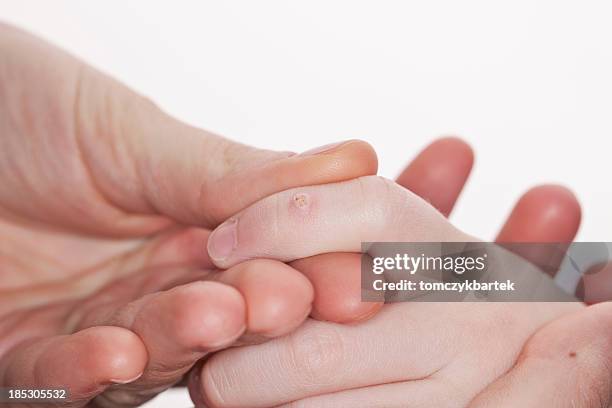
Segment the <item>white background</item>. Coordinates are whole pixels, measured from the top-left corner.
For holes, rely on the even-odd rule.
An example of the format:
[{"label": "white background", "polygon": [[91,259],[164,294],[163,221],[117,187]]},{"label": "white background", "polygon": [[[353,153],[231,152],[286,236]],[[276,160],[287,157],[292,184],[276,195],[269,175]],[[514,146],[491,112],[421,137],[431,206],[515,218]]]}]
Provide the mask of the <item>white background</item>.
[{"label": "white background", "polygon": [[[608,1],[572,1],[516,0],[511,2],[434,0],[418,2],[392,1],[174,1],[64,1],[0,0],[0,18],[28,29],[65,48],[144,93],[178,118],[243,142],[274,149],[299,151],[335,140],[362,138],[373,144],[380,156],[380,174],[393,178],[418,150],[438,135],[459,134],[473,145],[478,155],[474,173],[452,219],[463,229],[484,239],[492,237],[520,193],[536,183],[559,182],[575,190],[584,207],[584,222],[578,239],[585,241],[612,241],[612,186],[609,181],[612,128],[612,3]],[[187,396],[176,393],[174,406],[189,406]],[[154,406],[169,406],[168,395],[156,400]]]}]

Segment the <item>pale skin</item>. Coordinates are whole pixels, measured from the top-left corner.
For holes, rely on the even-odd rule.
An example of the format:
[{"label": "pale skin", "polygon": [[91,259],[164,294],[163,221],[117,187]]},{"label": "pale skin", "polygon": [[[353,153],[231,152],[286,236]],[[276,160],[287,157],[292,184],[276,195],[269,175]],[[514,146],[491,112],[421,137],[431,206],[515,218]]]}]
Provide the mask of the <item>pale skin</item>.
[{"label": "pale skin", "polygon": [[[255,260],[239,263],[220,273],[203,248],[212,228],[228,217],[271,194],[299,186],[331,183],[376,173],[376,158],[368,144],[355,140],[305,155],[254,149],[189,126],[169,117],[147,100],[54,47],[9,26],[0,25],[0,167],[0,236],[0,382],[1,386],[70,387],[72,395],[66,406],[136,406],[182,380],[196,363],[212,351],[281,336],[294,330],[308,315],[325,320],[348,322],[370,318],[381,305],[359,303],[356,293],[335,282],[334,265],[353,262],[341,254],[323,255],[288,264],[272,260]],[[444,213],[448,213],[468,174],[471,157],[461,159],[461,171],[438,164],[444,150],[438,145],[417,158],[403,176],[403,184],[429,200]],[[432,176],[429,185],[420,184],[427,175],[445,175],[443,183]],[[331,266],[331,273],[320,273]]]},{"label": "pale skin", "polygon": [[[340,406],[363,407],[517,407],[607,407],[610,402],[610,366],[612,309],[608,303],[586,308],[582,303],[461,304],[404,303],[384,306],[378,316],[355,326],[340,326],[332,323],[309,321],[292,334],[264,344],[220,352],[207,361],[201,372],[193,377],[190,387],[195,400],[208,407],[333,407]],[[397,184],[373,176],[334,185],[293,189],[268,198],[233,217],[238,239],[232,251],[219,258],[211,251],[215,262],[225,267],[260,255],[285,260],[308,257],[329,248],[334,251],[360,252],[360,241],[463,241],[472,239],[453,227],[429,205]],[[579,209],[573,195],[559,188],[547,187],[530,191],[518,204],[499,235],[504,240],[571,241],[579,222]],[[266,218],[271,204],[281,209],[274,212],[279,228],[271,236],[278,244],[272,247],[271,242],[251,239],[250,231],[263,227],[257,221]],[[295,195],[308,197],[309,208],[295,211],[292,207]],[[558,196],[556,201],[545,203],[552,195]],[[300,261],[305,270],[310,259]],[[293,239],[316,236],[316,240]]]},{"label": "pale skin", "polygon": [[[300,185],[328,183],[376,173],[376,155],[364,142],[351,141],[299,155],[249,148],[170,118],[149,101],[78,60],[36,38],[10,26],[0,25],[0,130],[0,181],[4,187],[0,193],[0,379],[1,386],[34,388],[67,387],[72,392],[65,406],[112,405],[136,406],[181,381],[194,364],[210,352],[230,346],[259,342],[291,332],[309,315],[319,319],[349,323],[371,317],[381,305],[361,303],[350,285],[333,284],[334,273],[322,273],[335,257],[325,256],[313,261],[303,272],[278,261],[253,260],[219,273],[204,250],[210,231],[223,219],[267,195]],[[438,142],[416,159],[407,175],[421,179],[429,173],[444,174],[438,159],[456,148],[467,148],[459,141]],[[471,165],[471,155],[458,175],[444,177],[447,186],[429,183],[430,192],[440,188],[457,195]]]},{"label": "pale skin", "polygon": [[219,273],[204,249],[210,231],[223,219],[270,194],[297,186],[332,182],[375,173],[377,162],[372,148],[364,142],[351,141],[300,155],[250,148],[180,122],[160,111],[153,103],[69,55],[32,36],[10,26],[0,25],[0,197],[0,386],[33,388],[68,387],[72,393],[64,406],[136,406],[181,381],[194,364],[211,351],[234,345],[261,341],[291,332],[312,312],[336,321],[353,321],[364,317],[363,309],[313,303],[313,283],[291,266],[273,260],[254,260]]}]

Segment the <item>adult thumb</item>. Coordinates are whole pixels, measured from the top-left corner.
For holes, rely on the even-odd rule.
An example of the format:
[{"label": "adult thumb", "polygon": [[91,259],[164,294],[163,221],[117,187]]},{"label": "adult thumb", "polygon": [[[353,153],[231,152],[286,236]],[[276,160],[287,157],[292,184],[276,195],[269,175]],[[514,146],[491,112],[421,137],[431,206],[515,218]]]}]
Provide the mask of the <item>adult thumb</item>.
[{"label": "adult thumb", "polygon": [[139,123],[132,122],[132,131],[126,133],[127,141],[132,147],[133,159],[141,178],[140,197],[154,212],[168,216],[180,222],[212,227],[255,202],[274,193],[296,187],[329,183],[375,174],[377,170],[377,155],[368,143],[357,140],[349,140],[318,147],[299,154],[254,148],[187,125],[154,110],[145,114]]},{"label": "adult thumb", "polygon": [[375,173],[377,166],[376,154],[366,142],[350,141],[300,154],[252,148],[185,124],[165,113],[149,100],[63,51],[14,27],[0,24],[0,84],[7,85],[0,88],[0,126],[4,133],[0,174],[6,192],[0,195],[0,205],[22,216],[82,232],[118,236],[142,236],[163,228],[171,221],[200,226],[211,227],[258,200],[276,192],[298,186],[335,182]]},{"label": "adult thumb", "polygon": [[212,227],[258,200],[277,192],[295,187],[336,182],[377,173],[377,155],[368,143],[357,140],[350,140],[313,149],[300,154],[254,148],[188,125],[166,114],[153,103],[103,74],[87,67],[80,73],[78,131],[81,136],[81,153],[98,188],[106,199],[128,214],[162,215],[184,224]]}]

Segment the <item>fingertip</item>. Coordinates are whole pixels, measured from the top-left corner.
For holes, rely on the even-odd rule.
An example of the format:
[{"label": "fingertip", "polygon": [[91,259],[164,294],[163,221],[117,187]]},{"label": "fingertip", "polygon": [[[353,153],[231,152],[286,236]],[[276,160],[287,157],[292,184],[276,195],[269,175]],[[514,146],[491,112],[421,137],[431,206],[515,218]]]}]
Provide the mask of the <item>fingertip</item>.
[{"label": "fingertip", "polygon": [[[522,195],[512,210],[506,222],[501,229],[496,239],[501,245],[506,244],[508,249],[528,260],[549,275],[554,276],[557,272],[564,258],[569,244],[575,237],[581,221],[581,209],[577,199],[569,189],[559,185],[540,185],[532,188]],[[522,243],[549,244],[547,245],[520,245]],[[511,245],[518,242],[519,245]]]},{"label": "fingertip", "polygon": [[576,197],[571,190],[563,186],[550,184],[533,187],[524,194],[515,205],[506,223],[498,235],[497,240],[501,242],[570,242],[574,239],[581,221],[581,207]]},{"label": "fingertip", "polygon": [[470,145],[458,137],[445,137],[435,141],[423,149],[403,171],[397,179],[397,183],[408,189],[428,201],[444,215],[448,216],[452,210],[461,192],[472,169],[474,161],[474,153]]},{"label": "fingertip", "polygon": [[370,144],[362,140],[352,139],[333,145],[314,154],[310,153],[294,156],[287,161],[293,167],[292,176],[300,179],[302,183],[292,183],[291,187],[297,187],[307,185],[323,184],[347,180],[363,176],[376,174],[378,167],[378,159],[375,151]]},{"label": "fingertip", "polygon": [[290,264],[309,278],[313,285],[315,295],[311,315],[314,319],[341,323],[353,323],[366,320],[376,314],[383,304],[379,302],[364,302],[361,298],[361,255],[353,253],[331,253],[298,260]]},{"label": "fingertip", "polygon": [[146,348],[141,339],[134,333],[127,329],[111,326],[98,326],[86,329],[74,335],[74,340],[82,343],[83,358],[87,363],[85,369],[90,372],[98,373],[101,383],[110,384],[125,384],[134,381],[141,376],[148,362],[148,356]]},{"label": "fingertip", "polygon": [[168,307],[165,311],[168,322],[173,326],[169,328],[174,334],[174,340],[184,349],[199,351],[208,351],[229,345],[233,342],[244,332],[246,325],[246,305],[243,296],[233,287],[221,283],[220,282],[195,282],[175,288],[171,292]]},{"label": "fingertip", "polygon": [[344,181],[376,173],[378,164],[375,150],[367,143],[360,140],[349,140],[324,148],[318,151],[296,155],[279,154],[273,159],[251,166],[247,166],[242,170],[225,176],[223,180],[212,184],[208,189],[206,205],[209,224],[215,225],[260,200],[275,193],[293,188],[314,185],[318,185]]},{"label": "fingertip", "polygon": [[111,326],[98,326],[85,329],[70,335],[60,336],[51,340],[44,346],[33,367],[32,380],[31,385],[50,387],[69,387],[71,400],[78,401],[92,397],[103,391],[108,386],[114,384],[125,384],[136,380],[142,375],[148,362],[148,355],[145,345],[137,335],[127,329]]},{"label": "fingertip", "polygon": [[470,171],[473,165],[475,156],[473,150],[469,144],[461,138],[454,136],[448,136],[437,139],[425,147],[415,158],[405,171],[412,167],[418,167],[427,170],[424,166],[432,166],[429,174],[433,176],[439,171],[437,164],[445,164],[452,161],[453,168],[448,170],[458,171],[463,174]]},{"label": "fingertip", "polygon": [[314,294],[313,288],[309,280],[296,270],[281,262],[271,260],[260,259],[245,262],[219,274],[219,278],[224,282],[235,286],[244,296],[247,306],[247,329],[250,334],[262,335],[266,337],[276,337],[290,332],[302,323],[310,312]]},{"label": "fingertip", "polygon": [[[172,385],[181,379],[196,362],[208,353],[231,345],[242,335],[246,326],[246,307],[242,295],[235,289],[222,283],[206,281],[195,281],[164,291],[150,294],[121,307],[112,314],[107,323],[128,328],[134,335],[124,334],[111,344],[96,345],[95,351],[106,364],[112,367],[109,372],[113,375],[105,384],[123,384],[138,380],[127,387],[114,387],[106,390],[101,398],[112,400],[125,397],[127,390],[130,395],[130,403],[135,405],[149,399],[163,389]],[[112,359],[97,351],[109,348],[115,350],[118,345],[131,343],[139,338],[146,349],[146,368],[141,370],[142,376],[133,376],[131,372],[117,377],[118,368],[122,367],[122,354]],[[137,353],[133,351],[129,353],[133,358]],[[110,330],[127,330],[114,327]]]},{"label": "fingertip", "polygon": [[236,217],[232,217],[221,224],[209,235],[206,246],[206,252],[213,263],[218,267],[224,269],[230,267],[235,260],[231,259],[232,254],[236,248],[238,243],[238,225],[239,219]]},{"label": "fingertip", "polygon": [[474,159],[474,152],[470,145],[466,141],[459,137],[454,135],[449,135],[437,139],[424,149],[424,151],[429,151],[436,150],[440,152],[442,151],[455,154],[459,156],[470,163],[473,163]]},{"label": "fingertip", "polygon": [[[345,143],[335,154],[341,158],[347,167],[346,175],[344,179],[349,179],[369,175],[376,175],[378,168],[378,160],[376,152],[372,145],[365,141],[356,139],[352,139]],[[333,180],[337,182],[342,180]]]},{"label": "fingertip", "polygon": [[546,206],[550,212],[549,217],[557,219],[564,219],[571,222],[571,224],[577,228],[581,219],[581,206],[575,194],[568,188],[564,186],[555,184],[548,184],[534,187],[527,191],[523,197],[522,201],[527,205],[531,204],[536,205]]}]

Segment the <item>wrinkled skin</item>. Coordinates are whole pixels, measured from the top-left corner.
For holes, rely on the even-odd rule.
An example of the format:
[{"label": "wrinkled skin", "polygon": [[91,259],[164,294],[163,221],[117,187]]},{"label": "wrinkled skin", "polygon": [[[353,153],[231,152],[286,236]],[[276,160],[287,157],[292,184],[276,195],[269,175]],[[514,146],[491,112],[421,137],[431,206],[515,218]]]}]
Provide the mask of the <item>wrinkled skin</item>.
[{"label": "wrinkled skin", "polygon": [[[266,196],[293,187],[339,181],[375,173],[376,160],[370,148],[362,142],[349,142],[312,156],[252,149],[188,126],[170,118],[145,99],[71,57],[9,26],[0,27],[0,180],[0,235],[0,383],[4,386],[52,387],[69,386],[73,395],[65,406],[139,404],[181,380],[194,364],[211,351],[283,335],[294,329],[309,314],[323,320],[350,322],[371,317],[381,305],[360,303],[355,295],[356,275],[351,272],[351,259],[340,253],[315,256],[286,265],[277,261],[255,260],[238,263],[221,274],[203,249],[210,231],[222,220]],[[433,203],[443,214],[448,214],[471,168],[471,154],[454,156],[447,153],[466,146],[452,139],[434,145],[421,154],[397,181]],[[310,322],[293,336],[298,339],[315,324],[327,331],[331,324]],[[389,318],[388,307],[383,316],[359,327],[361,331]],[[514,216],[505,225],[520,225],[520,217]],[[506,384],[502,376],[498,388],[515,386],[517,382]],[[201,394],[196,380],[191,394]],[[572,239],[560,233],[554,240]],[[339,271],[350,274],[340,282]],[[200,379],[200,370],[196,369],[192,378]],[[218,354],[219,362],[230,354]]]},{"label": "wrinkled skin", "polygon": [[[182,380],[194,363],[211,351],[237,344],[257,342],[292,331],[307,317],[313,306],[313,284],[295,269],[280,262],[261,260],[247,262],[221,273],[209,259],[205,247],[210,231],[219,221],[271,193],[301,185],[326,183],[376,173],[376,155],[365,142],[349,141],[323,151],[301,155],[254,149],[189,126],[166,115],[149,101],[65,53],[13,27],[0,24],[0,194],[0,386],[42,388],[58,386],[70,388],[71,395],[65,406],[102,405],[137,405]],[[332,311],[326,317],[352,322],[354,314]]]}]

